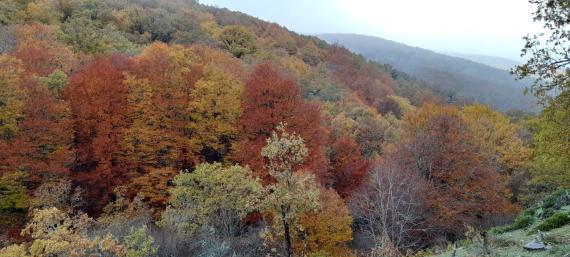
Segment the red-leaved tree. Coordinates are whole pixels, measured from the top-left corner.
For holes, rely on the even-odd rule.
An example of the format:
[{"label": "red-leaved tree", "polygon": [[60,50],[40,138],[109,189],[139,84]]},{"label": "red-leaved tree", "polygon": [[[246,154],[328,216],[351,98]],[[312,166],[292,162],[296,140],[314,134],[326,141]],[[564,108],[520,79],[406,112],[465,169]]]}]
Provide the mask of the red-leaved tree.
[{"label": "red-leaved tree", "polygon": [[119,55],[114,55],[96,59],[71,76],[69,85],[64,92],[64,98],[69,101],[74,120],[75,140],[75,145],[77,156],[72,177],[74,181],[82,186],[86,193],[85,197],[89,199],[95,199],[90,207],[89,212],[96,212],[106,204],[108,196],[112,191],[113,187],[124,181],[124,175],[119,168],[118,160],[120,153],[120,147],[123,136],[123,130],[125,126],[125,117],[127,97],[127,90],[123,83],[124,77],[123,73],[131,64],[127,57]]},{"label": "red-leaved tree", "polygon": [[363,157],[359,147],[355,140],[352,138],[347,136],[343,136],[334,140],[331,147],[330,158],[330,163],[331,169],[327,177],[327,184],[332,187],[344,198],[350,197],[350,196],[355,190],[359,188],[370,167],[370,163]]},{"label": "red-leaved tree", "polygon": [[304,101],[301,96],[300,89],[292,80],[285,77],[269,64],[260,64],[246,81],[242,106],[243,113],[238,123],[238,140],[234,148],[233,159],[245,165],[249,165],[255,174],[260,177],[266,182],[270,183],[271,179],[264,165],[260,152],[272,132],[280,122],[286,123],[289,130],[297,133],[304,139],[309,151],[309,156],[303,167],[323,178],[327,168],[327,163],[324,146],[328,131],[322,126],[320,111],[318,105]]}]

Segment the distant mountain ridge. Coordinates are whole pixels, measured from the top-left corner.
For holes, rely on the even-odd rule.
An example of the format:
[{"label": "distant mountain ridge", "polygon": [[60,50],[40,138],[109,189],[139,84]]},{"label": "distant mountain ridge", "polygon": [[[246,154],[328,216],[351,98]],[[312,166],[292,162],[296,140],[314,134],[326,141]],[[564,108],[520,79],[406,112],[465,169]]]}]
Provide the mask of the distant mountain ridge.
[{"label": "distant mountain ridge", "polygon": [[425,82],[432,87],[455,93],[459,96],[483,103],[504,111],[511,110],[538,111],[539,107],[532,96],[524,95],[524,88],[530,84],[530,80],[517,81],[508,71],[472,61],[465,58],[455,57],[416,47],[377,37],[353,34],[322,34],[317,36],[330,43],[341,45],[373,61],[388,64]]},{"label": "distant mountain ridge", "polygon": [[514,67],[518,65],[523,64],[521,62],[514,60],[506,58],[494,56],[476,54],[472,54],[452,52],[441,52],[446,55],[447,55],[461,58],[479,63],[483,64],[500,69],[506,70],[508,71]]}]

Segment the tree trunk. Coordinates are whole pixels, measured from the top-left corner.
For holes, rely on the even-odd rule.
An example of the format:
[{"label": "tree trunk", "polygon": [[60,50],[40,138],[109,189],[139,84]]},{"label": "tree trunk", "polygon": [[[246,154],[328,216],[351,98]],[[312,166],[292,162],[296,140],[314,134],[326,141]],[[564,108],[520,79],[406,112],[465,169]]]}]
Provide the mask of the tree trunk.
[{"label": "tree trunk", "polygon": [[281,212],[282,216],[282,220],[284,228],[285,239],[286,247],[286,251],[287,257],[292,257],[292,249],[290,231],[289,224],[286,220],[286,215],[284,211]]},{"label": "tree trunk", "polygon": [[480,233],[483,238],[483,243],[485,251],[486,254],[488,255],[492,254],[491,253],[490,247],[488,241],[487,233],[488,232],[484,231]]}]

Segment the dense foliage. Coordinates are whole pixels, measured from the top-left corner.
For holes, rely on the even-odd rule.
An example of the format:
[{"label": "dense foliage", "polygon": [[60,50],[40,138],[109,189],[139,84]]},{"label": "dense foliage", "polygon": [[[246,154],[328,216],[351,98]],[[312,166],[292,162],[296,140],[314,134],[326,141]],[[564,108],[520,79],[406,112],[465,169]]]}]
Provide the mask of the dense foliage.
[{"label": "dense foliage", "polygon": [[[567,186],[568,156],[565,141],[568,108],[557,108],[568,102],[550,106],[539,119],[513,122],[506,116],[484,105],[444,105],[437,93],[395,69],[367,61],[345,49],[245,15],[184,0],[6,0],[0,2],[0,243],[0,256],[332,256],[349,256],[412,252],[447,240],[463,239],[467,226],[485,230],[497,220],[512,218],[518,209],[518,195],[540,190]],[[528,127],[534,132],[532,146],[524,135]],[[533,174],[532,186],[527,186],[528,174]],[[552,167],[547,174],[541,167]]]}]

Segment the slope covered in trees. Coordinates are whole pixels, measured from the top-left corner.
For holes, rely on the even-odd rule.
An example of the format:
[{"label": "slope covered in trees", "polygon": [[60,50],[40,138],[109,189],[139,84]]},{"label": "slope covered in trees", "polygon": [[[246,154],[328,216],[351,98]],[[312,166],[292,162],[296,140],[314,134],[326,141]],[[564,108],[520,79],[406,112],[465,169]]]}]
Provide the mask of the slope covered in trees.
[{"label": "slope covered in trees", "polygon": [[323,34],[318,37],[328,42],[340,44],[355,52],[360,54],[369,59],[381,63],[386,63],[425,82],[435,89],[443,91],[452,101],[474,101],[486,104],[504,111],[513,110],[536,111],[540,109],[533,97],[524,94],[524,88],[530,86],[530,80],[516,81],[514,77],[507,71],[515,66],[505,69],[500,69],[460,58],[454,57],[376,37],[352,34]]},{"label": "slope covered in trees", "polygon": [[[402,254],[463,237],[467,226],[483,229],[514,216],[519,208],[519,198],[528,199],[526,183],[534,165],[524,127],[511,122],[507,116],[484,105],[446,104],[441,93],[388,66],[367,61],[345,49],[230,10],[208,7],[189,0],[7,0],[0,3],[0,162],[0,256],[342,256]],[[544,127],[536,136],[541,145],[558,132]]]}]

